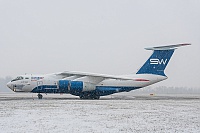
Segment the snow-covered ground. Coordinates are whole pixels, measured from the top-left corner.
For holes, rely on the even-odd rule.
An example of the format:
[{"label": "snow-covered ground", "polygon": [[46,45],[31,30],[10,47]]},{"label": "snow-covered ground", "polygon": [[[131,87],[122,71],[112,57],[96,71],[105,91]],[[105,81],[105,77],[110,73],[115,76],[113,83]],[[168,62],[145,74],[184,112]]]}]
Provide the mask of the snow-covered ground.
[{"label": "snow-covered ground", "polygon": [[99,133],[110,132],[114,133],[121,132],[142,132],[183,132],[187,133],[192,132],[200,132],[200,97],[198,96],[177,97],[165,98],[164,96],[160,97],[152,96],[139,96],[124,98],[124,95],[115,95],[103,98],[99,100],[80,100],[76,97],[65,95],[44,95],[44,99],[40,100],[36,99],[36,94],[0,94],[0,133],[9,132],[17,133],[30,132],[44,133],[53,132],[60,132],[79,133],[90,132]]}]

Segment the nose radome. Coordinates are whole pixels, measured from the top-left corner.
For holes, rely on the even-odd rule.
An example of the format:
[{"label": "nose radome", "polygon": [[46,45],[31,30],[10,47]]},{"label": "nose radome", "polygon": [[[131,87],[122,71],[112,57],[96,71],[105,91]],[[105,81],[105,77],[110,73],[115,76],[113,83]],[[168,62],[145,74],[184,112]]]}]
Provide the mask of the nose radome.
[{"label": "nose radome", "polygon": [[11,82],[8,82],[7,85],[7,87],[11,89]]}]

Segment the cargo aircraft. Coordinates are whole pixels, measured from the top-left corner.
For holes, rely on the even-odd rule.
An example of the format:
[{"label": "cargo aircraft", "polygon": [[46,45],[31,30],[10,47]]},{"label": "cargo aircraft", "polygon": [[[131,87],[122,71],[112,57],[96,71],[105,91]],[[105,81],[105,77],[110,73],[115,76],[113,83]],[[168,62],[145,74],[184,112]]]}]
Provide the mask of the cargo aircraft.
[{"label": "cargo aircraft", "polygon": [[177,48],[183,46],[192,45],[184,43],[185,44],[179,44],[146,48],[144,49],[148,50],[152,50],[153,52],[151,56],[137,72],[136,74],[131,74],[127,75],[119,76],[100,74],[82,72],[66,71],[58,73],[42,75],[21,75],[7,83],[8,87],[15,92],[27,92],[38,93],[38,98],[41,99],[42,97],[42,93],[67,93],[73,95],[78,96],[82,99],[98,99],[102,96],[108,95],[121,92],[127,92],[148,86],[161,81],[167,79],[164,71],[169,62],[172,55]]}]

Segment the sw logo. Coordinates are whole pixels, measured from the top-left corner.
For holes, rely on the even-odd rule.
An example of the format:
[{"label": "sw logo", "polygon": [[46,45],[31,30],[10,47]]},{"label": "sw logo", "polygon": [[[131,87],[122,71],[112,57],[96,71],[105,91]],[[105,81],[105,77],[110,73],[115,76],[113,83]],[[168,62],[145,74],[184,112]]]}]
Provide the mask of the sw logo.
[{"label": "sw logo", "polygon": [[154,65],[153,64],[159,65],[163,64],[164,66],[167,62],[167,59],[163,60],[165,59],[158,60],[160,59],[150,59],[150,64]]}]

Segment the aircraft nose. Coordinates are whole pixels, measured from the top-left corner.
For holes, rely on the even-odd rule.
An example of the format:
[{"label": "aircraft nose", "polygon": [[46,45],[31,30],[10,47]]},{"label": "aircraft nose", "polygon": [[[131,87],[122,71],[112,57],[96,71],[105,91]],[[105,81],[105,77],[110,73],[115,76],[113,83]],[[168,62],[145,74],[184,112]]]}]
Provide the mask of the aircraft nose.
[{"label": "aircraft nose", "polygon": [[11,82],[8,82],[7,85],[7,87],[11,89]]}]

